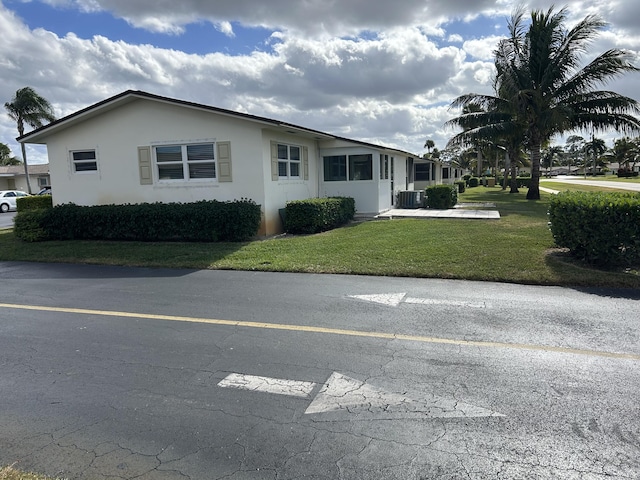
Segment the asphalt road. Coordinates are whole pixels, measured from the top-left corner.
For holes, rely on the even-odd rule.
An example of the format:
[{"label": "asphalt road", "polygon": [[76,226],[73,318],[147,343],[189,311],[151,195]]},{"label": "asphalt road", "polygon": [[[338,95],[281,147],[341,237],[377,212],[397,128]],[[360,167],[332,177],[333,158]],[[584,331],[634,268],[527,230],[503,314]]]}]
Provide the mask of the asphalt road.
[{"label": "asphalt road", "polygon": [[604,291],[438,280],[212,271],[163,270],[13,263],[0,263],[0,272],[5,280],[0,300],[0,463],[74,479],[297,479],[599,479],[640,477],[640,309],[639,292]]},{"label": "asphalt road", "polygon": [[5,228],[13,228],[13,220],[16,214],[16,212],[9,212],[5,213],[0,213],[0,229]]}]

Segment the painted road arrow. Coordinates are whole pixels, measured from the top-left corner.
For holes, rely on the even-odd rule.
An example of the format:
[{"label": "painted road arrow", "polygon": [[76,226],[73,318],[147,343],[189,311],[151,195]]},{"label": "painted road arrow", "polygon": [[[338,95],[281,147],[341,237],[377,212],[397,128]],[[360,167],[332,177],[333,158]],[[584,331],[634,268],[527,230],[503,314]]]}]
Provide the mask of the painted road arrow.
[{"label": "painted road arrow", "polygon": [[407,297],[405,293],[392,293],[390,294],[379,294],[357,295],[349,295],[346,297],[370,302],[396,307],[402,303],[428,305],[445,305],[475,308],[488,308],[486,303],[482,302],[473,302],[448,300],[417,298]]},{"label": "painted road arrow", "polygon": [[[417,400],[400,393],[389,392],[335,371],[322,386],[306,410],[304,414],[319,414],[343,411],[350,413],[388,414],[411,414],[429,418],[459,418],[504,417],[504,415],[481,407],[432,395],[422,400]],[[231,388],[303,398],[310,398],[317,385],[316,383],[256,376],[232,373],[219,382],[218,387]]]}]

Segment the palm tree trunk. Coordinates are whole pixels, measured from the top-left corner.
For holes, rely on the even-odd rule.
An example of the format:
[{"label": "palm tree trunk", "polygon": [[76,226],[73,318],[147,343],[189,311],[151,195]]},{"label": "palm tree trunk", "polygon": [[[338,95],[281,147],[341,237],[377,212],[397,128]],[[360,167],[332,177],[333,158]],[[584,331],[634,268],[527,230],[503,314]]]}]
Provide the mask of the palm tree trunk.
[{"label": "palm tree trunk", "polygon": [[531,141],[531,159],[532,169],[530,186],[526,195],[526,199],[531,200],[539,200],[540,198],[539,182],[540,178],[541,142],[539,141]]},{"label": "palm tree trunk", "polygon": [[516,162],[512,162],[511,165],[511,170],[510,189],[510,193],[519,193],[517,179],[517,167]]},{"label": "palm tree trunk", "polygon": [[505,163],[504,176],[503,181],[502,190],[506,190],[508,184],[510,168],[510,158],[509,153],[507,150],[505,153]]}]

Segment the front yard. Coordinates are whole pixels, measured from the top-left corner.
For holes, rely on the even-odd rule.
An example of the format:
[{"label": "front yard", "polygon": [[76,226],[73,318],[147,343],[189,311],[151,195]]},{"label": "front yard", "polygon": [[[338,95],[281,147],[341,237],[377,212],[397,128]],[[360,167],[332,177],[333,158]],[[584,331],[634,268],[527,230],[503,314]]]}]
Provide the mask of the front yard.
[{"label": "front yard", "polygon": [[525,200],[526,188],[518,194],[510,194],[498,188],[475,187],[460,196],[460,202],[494,202],[501,215],[501,220],[419,219],[365,221],[320,234],[303,236],[285,236],[244,243],[164,243],[80,241],[62,242],[24,243],[16,239],[10,230],[0,233],[0,261],[40,261],[178,268],[252,270],[449,278],[548,285],[594,286],[640,288],[640,276],[636,270],[618,271],[600,271],[572,261],[561,252],[554,250],[553,240],[547,225],[548,196],[544,193],[542,201],[534,202]]}]

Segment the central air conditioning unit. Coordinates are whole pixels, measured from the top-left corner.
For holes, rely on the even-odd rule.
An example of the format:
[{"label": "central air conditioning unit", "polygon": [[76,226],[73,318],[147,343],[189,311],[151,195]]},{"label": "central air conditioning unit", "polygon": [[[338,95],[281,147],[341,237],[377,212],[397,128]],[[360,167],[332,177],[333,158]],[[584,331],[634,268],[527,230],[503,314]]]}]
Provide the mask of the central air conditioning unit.
[{"label": "central air conditioning unit", "polygon": [[425,197],[423,189],[418,191],[398,191],[398,198],[397,207],[405,209],[413,209],[422,208],[424,205]]}]

